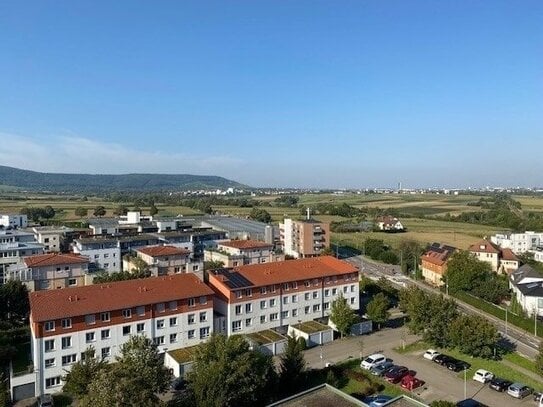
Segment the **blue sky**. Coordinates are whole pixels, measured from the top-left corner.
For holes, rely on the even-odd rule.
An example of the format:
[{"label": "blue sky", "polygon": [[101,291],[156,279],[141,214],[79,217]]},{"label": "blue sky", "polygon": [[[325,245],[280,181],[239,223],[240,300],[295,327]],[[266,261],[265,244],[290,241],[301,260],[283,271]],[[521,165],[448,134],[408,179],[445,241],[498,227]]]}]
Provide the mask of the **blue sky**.
[{"label": "blue sky", "polygon": [[151,172],[218,174],[255,186],[350,187],[383,186],[426,186],[543,185],[543,1],[456,0],[446,1],[279,1],[39,1],[4,1],[0,6],[0,164],[37,170],[102,173]]}]

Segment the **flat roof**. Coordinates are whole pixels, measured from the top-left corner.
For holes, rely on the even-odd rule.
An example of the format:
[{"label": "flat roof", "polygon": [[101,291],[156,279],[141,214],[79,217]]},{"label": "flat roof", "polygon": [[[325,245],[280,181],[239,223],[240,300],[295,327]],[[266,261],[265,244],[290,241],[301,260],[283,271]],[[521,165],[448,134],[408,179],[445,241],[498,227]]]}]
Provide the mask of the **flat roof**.
[{"label": "flat roof", "polygon": [[259,345],[263,345],[288,339],[286,337],[270,329],[267,330],[265,330],[253,333],[248,334],[244,335],[251,340]]},{"label": "flat roof", "polygon": [[225,216],[208,216],[201,219],[201,221],[211,225],[216,228],[223,229],[229,232],[246,232],[250,233],[263,234],[268,224],[248,219],[244,219],[235,217]]},{"label": "flat roof", "polygon": [[291,326],[301,331],[310,334],[333,329],[331,327],[323,324],[316,321],[305,321],[307,322],[303,322],[296,324],[292,324]]},{"label": "flat roof", "polygon": [[177,363],[182,364],[192,362],[195,356],[196,352],[200,345],[194,345],[194,346],[183,348],[172,350],[167,352]]},{"label": "flat roof", "polygon": [[332,406],[337,407],[351,407],[356,406],[367,407],[368,405],[357,399],[327,384],[323,384],[290,397],[271,404],[267,407],[328,407]]}]

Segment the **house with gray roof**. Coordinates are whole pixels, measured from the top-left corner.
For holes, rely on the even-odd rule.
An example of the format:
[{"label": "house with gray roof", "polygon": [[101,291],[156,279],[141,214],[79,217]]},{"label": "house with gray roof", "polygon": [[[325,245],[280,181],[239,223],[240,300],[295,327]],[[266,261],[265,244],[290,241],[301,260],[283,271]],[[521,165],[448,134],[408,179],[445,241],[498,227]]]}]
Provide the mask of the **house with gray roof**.
[{"label": "house with gray roof", "polygon": [[524,264],[511,274],[509,278],[509,283],[512,293],[525,312],[533,316],[535,312],[539,316],[543,315],[543,275],[527,264]]}]

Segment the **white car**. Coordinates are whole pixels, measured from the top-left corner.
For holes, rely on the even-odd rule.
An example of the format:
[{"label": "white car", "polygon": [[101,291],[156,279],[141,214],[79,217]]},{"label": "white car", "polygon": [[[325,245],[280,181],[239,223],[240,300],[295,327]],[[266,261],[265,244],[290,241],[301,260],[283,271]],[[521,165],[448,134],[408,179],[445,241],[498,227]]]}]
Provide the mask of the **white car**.
[{"label": "white car", "polygon": [[430,360],[434,361],[432,360],[437,356],[441,354],[435,350],[432,349],[428,349],[423,355],[424,358]]},{"label": "white car", "polygon": [[477,381],[484,384],[490,381],[494,378],[494,374],[486,370],[482,369],[478,369],[474,374],[473,376],[473,380]]},{"label": "white car", "polygon": [[362,369],[369,370],[374,367],[378,366],[386,361],[386,357],[382,354],[372,354],[367,357],[361,362],[360,366]]}]

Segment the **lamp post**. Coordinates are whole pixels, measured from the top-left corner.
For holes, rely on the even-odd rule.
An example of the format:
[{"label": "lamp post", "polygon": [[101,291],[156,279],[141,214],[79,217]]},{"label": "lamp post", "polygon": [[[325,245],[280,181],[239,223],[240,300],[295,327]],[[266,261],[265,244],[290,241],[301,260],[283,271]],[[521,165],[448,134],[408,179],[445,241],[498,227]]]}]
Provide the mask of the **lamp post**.
[{"label": "lamp post", "polygon": [[464,371],[464,399],[467,399],[467,368],[465,368]]},{"label": "lamp post", "polygon": [[508,306],[506,306],[505,311],[505,334],[507,337],[508,333]]}]

